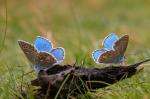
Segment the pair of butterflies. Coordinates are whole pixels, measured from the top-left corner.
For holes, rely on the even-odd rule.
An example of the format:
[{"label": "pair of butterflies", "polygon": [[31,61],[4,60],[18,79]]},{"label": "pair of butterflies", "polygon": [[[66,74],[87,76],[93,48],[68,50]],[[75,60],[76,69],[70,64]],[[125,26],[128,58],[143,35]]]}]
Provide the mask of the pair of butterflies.
[{"label": "pair of butterflies", "polygon": [[[25,41],[21,40],[18,41],[19,44],[21,48],[30,62],[33,64],[33,69],[37,72],[38,72],[43,69],[45,69],[52,68],[54,65],[59,63],[63,61],[65,56],[65,53],[64,48],[60,47],[56,48],[53,48],[52,42],[47,39],[43,37],[39,36],[38,36],[34,42],[34,44],[33,45]],[[122,36],[124,37],[119,38],[116,34],[112,33],[113,34],[108,35],[104,40],[102,44],[104,47],[105,48],[96,50],[92,53],[92,57],[95,62],[98,63],[122,63],[124,59],[124,54],[128,44],[129,36],[127,35]]]}]

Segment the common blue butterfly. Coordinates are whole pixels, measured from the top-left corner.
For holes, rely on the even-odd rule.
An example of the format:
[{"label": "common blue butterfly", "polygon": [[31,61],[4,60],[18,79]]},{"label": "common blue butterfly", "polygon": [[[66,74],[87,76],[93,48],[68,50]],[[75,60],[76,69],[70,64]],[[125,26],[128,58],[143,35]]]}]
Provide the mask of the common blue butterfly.
[{"label": "common blue butterfly", "polygon": [[47,69],[53,67],[55,63],[56,64],[59,63],[63,61],[65,57],[65,53],[64,48],[61,47],[53,48],[52,42],[47,39],[43,37],[39,36],[37,36],[36,40],[35,40],[33,45],[27,42],[22,40],[18,40],[18,42],[21,48],[28,59],[33,65],[33,69],[38,72],[39,71],[43,69]]},{"label": "common blue butterfly", "polygon": [[102,49],[100,49],[93,51],[92,56],[93,60],[97,63],[99,64],[100,63],[111,63],[115,64],[122,63],[124,60],[124,54],[126,50],[128,44],[129,38],[129,36],[127,35],[125,35],[120,38],[115,34],[113,33],[109,35],[104,39],[102,45],[105,47]]}]

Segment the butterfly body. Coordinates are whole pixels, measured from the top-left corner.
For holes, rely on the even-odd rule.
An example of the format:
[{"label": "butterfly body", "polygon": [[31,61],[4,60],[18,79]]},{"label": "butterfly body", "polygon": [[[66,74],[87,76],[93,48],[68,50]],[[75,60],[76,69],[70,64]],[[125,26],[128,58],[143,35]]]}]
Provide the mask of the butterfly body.
[{"label": "butterfly body", "polygon": [[127,35],[125,35],[120,38],[115,34],[113,33],[109,35],[104,39],[104,40],[102,44],[105,48],[96,50],[92,53],[92,57],[96,63],[104,63],[108,64],[106,63],[111,64],[109,63],[115,64],[122,63],[124,60],[124,54],[126,50],[128,44],[129,36]]},{"label": "butterfly body", "polygon": [[41,70],[50,68],[54,66],[54,64],[56,64],[62,62],[64,60],[64,56],[65,54],[64,49],[60,47],[56,48],[53,48],[51,41],[50,41],[47,39],[43,37],[39,36],[38,36],[35,41],[33,46],[32,44],[31,44],[27,42],[22,40],[18,40],[18,42],[21,48],[28,59],[33,65],[33,69],[37,72],[39,72]]}]

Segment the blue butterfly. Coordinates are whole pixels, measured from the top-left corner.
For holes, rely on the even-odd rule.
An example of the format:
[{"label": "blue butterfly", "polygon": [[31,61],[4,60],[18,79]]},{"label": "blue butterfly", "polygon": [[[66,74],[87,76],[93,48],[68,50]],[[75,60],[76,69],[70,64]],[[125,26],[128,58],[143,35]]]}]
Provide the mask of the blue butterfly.
[{"label": "blue butterfly", "polygon": [[34,40],[34,45],[31,44],[27,42],[22,40],[18,40],[18,42],[21,48],[30,62],[33,64],[33,69],[38,72],[39,71],[43,69],[47,69],[53,67],[55,63],[56,64],[57,64],[63,61],[65,57],[65,53],[64,48],[60,47],[56,48],[53,48],[53,46],[51,42],[52,41],[50,41],[47,39],[43,37],[39,36],[38,35],[35,41]]},{"label": "blue butterfly", "polygon": [[115,64],[122,63],[124,60],[124,54],[126,50],[128,44],[129,38],[129,36],[127,35],[125,35],[120,38],[115,34],[113,33],[109,35],[104,39],[104,40],[102,44],[105,47],[102,49],[100,49],[93,51],[92,56],[93,60],[97,63],[99,64],[100,63],[111,63]]}]

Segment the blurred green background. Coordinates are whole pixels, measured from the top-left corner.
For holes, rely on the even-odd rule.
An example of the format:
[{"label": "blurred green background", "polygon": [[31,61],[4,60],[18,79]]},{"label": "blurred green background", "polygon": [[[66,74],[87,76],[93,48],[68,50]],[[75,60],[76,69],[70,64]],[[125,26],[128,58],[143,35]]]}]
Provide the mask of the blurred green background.
[{"label": "blurred green background", "polygon": [[[150,43],[150,0],[42,0],[7,0],[7,7],[6,4],[6,0],[0,0],[0,48],[3,49],[0,54],[0,96],[6,99],[8,97],[12,96],[12,93],[18,93],[17,88],[20,84],[21,80],[17,78],[23,74],[31,70],[30,64],[21,50],[18,45],[17,40],[21,39],[32,43],[38,35],[42,36],[46,36],[47,38],[51,39],[54,44],[54,48],[60,46],[65,48],[66,56],[63,64],[74,64],[77,60],[78,64],[81,64],[85,57],[85,65],[88,66],[96,65],[91,58],[91,54],[94,49],[99,49],[102,47],[101,43],[105,36],[113,32],[114,32],[120,36],[127,34],[130,36],[130,39],[127,51],[126,52],[126,57],[125,64],[128,64],[138,62],[142,60],[150,58],[149,41]],[[136,76],[132,78],[119,83],[118,85],[114,85],[109,87],[111,90],[107,91],[101,89],[96,93],[90,93],[92,97],[112,99],[120,98],[131,99],[135,98],[136,99],[150,99],[150,79],[149,75],[150,69],[147,63],[145,66],[145,71]],[[34,73],[25,77],[23,82],[28,83],[35,75]],[[6,7],[7,9],[7,31],[4,46],[3,45],[3,41],[5,33],[6,19]],[[121,88],[125,86],[128,88]],[[137,84],[142,82],[142,84]]]}]

